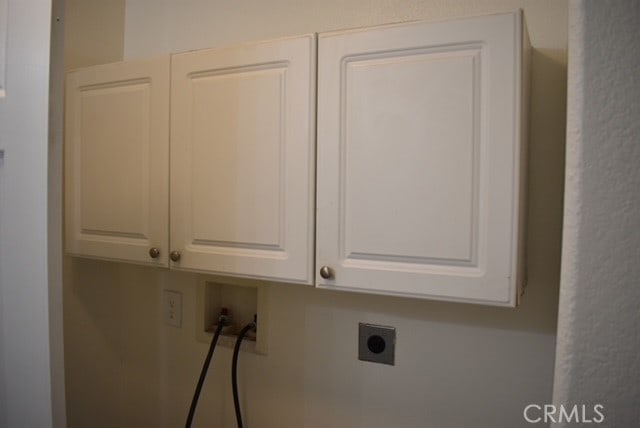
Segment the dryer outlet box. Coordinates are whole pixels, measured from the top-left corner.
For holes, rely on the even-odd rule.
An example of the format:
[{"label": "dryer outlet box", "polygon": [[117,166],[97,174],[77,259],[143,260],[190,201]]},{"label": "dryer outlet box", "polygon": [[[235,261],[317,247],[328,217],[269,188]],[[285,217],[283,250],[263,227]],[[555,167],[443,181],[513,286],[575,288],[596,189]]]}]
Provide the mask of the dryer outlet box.
[{"label": "dryer outlet box", "polygon": [[359,360],[391,365],[395,365],[395,342],[396,332],[394,327],[376,325],[363,323],[359,323],[359,331],[358,356]]}]

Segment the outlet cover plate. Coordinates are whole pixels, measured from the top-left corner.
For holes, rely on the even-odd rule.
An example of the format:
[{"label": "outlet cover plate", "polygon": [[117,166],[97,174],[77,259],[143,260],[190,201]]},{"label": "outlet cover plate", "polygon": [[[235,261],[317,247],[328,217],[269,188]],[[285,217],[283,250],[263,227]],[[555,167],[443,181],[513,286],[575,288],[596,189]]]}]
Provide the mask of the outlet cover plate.
[{"label": "outlet cover plate", "polygon": [[182,315],[182,294],[179,292],[171,290],[164,290],[164,319],[166,324],[176,327],[181,327]]},{"label": "outlet cover plate", "polygon": [[394,327],[362,323],[359,323],[358,356],[359,360],[385,364],[390,365],[395,365],[395,344],[396,332]]}]

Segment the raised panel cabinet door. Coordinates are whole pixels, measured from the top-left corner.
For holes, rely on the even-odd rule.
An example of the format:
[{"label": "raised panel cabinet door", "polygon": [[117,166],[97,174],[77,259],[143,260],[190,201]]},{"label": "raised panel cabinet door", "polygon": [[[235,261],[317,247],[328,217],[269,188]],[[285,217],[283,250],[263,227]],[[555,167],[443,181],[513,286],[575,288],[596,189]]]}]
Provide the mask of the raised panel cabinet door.
[{"label": "raised panel cabinet door", "polygon": [[405,296],[509,306],[515,306],[520,269],[523,186],[524,182],[522,100],[523,23],[520,12],[436,23],[421,22],[320,34],[318,52],[318,94],[316,283],[319,287]]},{"label": "raised panel cabinet door", "polygon": [[315,35],[306,36],[180,54],[172,56],[171,185],[171,245],[176,256],[171,268],[311,284],[313,276],[313,256],[315,129]]},{"label": "raised panel cabinet door", "polygon": [[157,59],[117,63],[87,68],[69,73],[66,82],[65,160],[66,252],[76,255],[155,265],[168,266],[168,230],[169,83],[169,56]]}]

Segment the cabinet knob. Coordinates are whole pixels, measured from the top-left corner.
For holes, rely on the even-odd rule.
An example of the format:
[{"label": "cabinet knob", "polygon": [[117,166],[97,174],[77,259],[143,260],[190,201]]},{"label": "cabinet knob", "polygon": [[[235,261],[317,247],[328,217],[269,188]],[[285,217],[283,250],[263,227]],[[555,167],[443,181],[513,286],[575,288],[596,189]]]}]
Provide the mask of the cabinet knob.
[{"label": "cabinet knob", "polygon": [[329,279],[333,278],[333,270],[328,266],[322,266],[320,270],[320,276],[325,279]]},{"label": "cabinet knob", "polygon": [[173,262],[177,262],[180,260],[181,256],[180,252],[176,251],[172,251],[170,254],[170,258]]},{"label": "cabinet knob", "polygon": [[149,249],[149,256],[154,259],[159,257],[160,255],[160,249],[156,247],[153,247]]}]

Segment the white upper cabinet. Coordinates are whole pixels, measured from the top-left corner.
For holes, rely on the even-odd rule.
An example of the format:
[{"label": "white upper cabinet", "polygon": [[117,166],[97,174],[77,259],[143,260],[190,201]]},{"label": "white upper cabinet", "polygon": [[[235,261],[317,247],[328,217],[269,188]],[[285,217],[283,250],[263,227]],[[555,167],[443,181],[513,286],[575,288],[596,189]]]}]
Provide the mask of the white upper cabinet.
[{"label": "white upper cabinet", "polygon": [[316,282],[320,287],[507,306],[515,306],[522,275],[525,132],[524,118],[526,56],[528,43],[521,12],[436,23],[413,23],[323,34],[319,35],[318,60],[318,94]]},{"label": "white upper cabinet", "polygon": [[173,55],[169,58],[98,66],[70,73],[67,82],[66,139],[66,244],[71,254],[159,265],[176,269],[316,285],[324,288],[506,306],[516,306],[524,279],[524,224],[528,37],[521,12],[433,23],[419,22],[327,33],[318,36],[310,35]]},{"label": "white upper cabinet", "polygon": [[315,35],[298,37],[232,47],[179,54],[172,57],[171,172],[171,228],[172,268],[183,269],[295,282],[313,283],[313,257],[315,150]]},{"label": "white upper cabinet", "polygon": [[92,67],[69,73],[66,84],[65,162],[66,250],[71,254],[164,266],[168,266],[168,170],[169,140],[169,56],[160,59],[128,62]]}]

